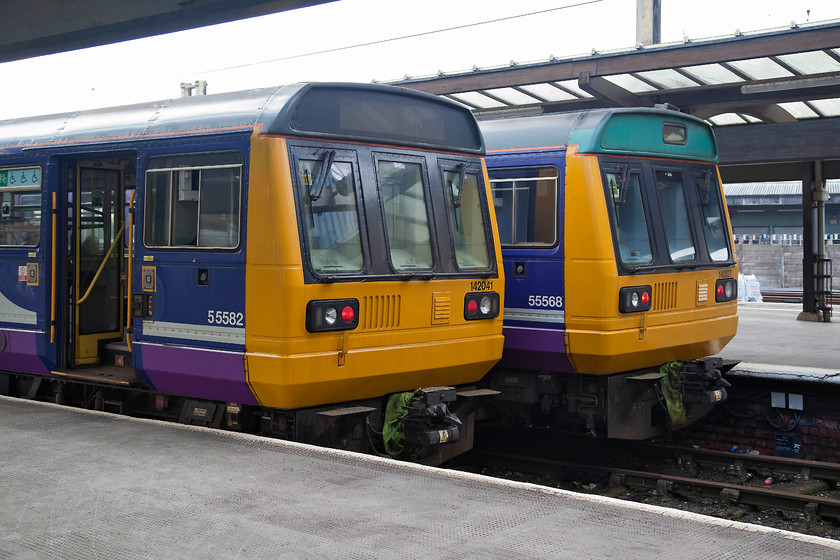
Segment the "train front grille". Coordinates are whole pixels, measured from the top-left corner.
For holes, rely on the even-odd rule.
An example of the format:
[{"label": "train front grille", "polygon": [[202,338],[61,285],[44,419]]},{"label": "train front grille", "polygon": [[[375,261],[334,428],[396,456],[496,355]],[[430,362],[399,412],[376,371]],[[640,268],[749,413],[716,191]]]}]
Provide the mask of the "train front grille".
[{"label": "train front grille", "polygon": [[652,311],[665,311],[677,308],[677,293],[678,283],[674,281],[672,282],[665,282],[655,283],[653,286]]},{"label": "train front grille", "polygon": [[363,297],[361,302],[360,325],[363,331],[372,331],[396,328],[400,327],[401,295],[376,295]]}]

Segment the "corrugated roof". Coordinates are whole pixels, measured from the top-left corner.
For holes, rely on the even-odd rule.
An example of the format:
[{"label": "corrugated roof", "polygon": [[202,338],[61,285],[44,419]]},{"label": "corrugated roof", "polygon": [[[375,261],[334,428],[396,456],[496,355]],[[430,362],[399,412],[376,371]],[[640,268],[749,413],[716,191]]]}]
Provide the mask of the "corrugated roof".
[{"label": "corrugated roof", "polygon": [[[728,184],[723,185],[724,193],[727,198],[737,196],[771,196],[802,195],[802,185],[801,181],[779,181],[777,182],[759,182]],[[840,195],[840,180],[833,179],[826,181],[826,191],[833,195]]]}]

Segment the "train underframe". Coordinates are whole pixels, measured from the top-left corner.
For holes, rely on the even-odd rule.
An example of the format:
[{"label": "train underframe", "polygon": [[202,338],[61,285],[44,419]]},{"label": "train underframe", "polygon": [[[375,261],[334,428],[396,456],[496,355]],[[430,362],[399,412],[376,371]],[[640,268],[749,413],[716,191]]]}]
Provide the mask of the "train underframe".
[{"label": "train underframe", "polygon": [[[231,402],[209,401],[151,391],[142,387],[102,382],[83,378],[65,378],[10,372],[0,372],[0,395],[15,397],[137,417],[149,418],[252,434],[356,452],[392,456],[414,462],[435,466],[472,449],[476,411],[488,399],[497,395],[497,391],[473,387],[428,387],[407,393],[395,417],[389,401],[399,394],[326,406],[292,410],[270,408]],[[398,427],[401,453],[397,454],[383,442],[384,427],[389,420]]]},{"label": "train underframe", "polygon": [[667,436],[674,430],[686,426],[709,413],[717,403],[726,401],[728,384],[721,375],[735,364],[724,364],[720,358],[712,357],[675,364],[670,376],[666,367],[604,375],[593,375],[527,370],[497,367],[484,378],[481,385],[500,392],[488,408],[493,412],[482,416],[482,422],[524,427],[533,426],[547,427],[565,432],[603,438],[638,440]]}]

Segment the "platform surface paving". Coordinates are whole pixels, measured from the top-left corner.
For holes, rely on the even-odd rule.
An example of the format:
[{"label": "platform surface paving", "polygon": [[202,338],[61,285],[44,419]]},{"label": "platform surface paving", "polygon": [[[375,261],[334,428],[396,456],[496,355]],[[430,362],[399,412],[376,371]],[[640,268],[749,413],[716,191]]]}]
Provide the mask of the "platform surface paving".
[{"label": "platform surface paving", "polygon": [[840,542],[599,497],[586,496],[535,486],[214,430],[154,422],[0,397],[0,559],[82,558],[123,559],[179,558],[410,559],[653,559],[718,558],[737,559],[840,559]]},{"label": "platform surface paving", "polygon": [[741,362],[730,373],[735,376],[775,378],[816,382],[840,383],[840,310],[836,310],[832,321],[827,323],[796,320],[802,310],[802,304],[778,303],[738,303],[739,322],[737,335],[718,355],[725,359]]}]

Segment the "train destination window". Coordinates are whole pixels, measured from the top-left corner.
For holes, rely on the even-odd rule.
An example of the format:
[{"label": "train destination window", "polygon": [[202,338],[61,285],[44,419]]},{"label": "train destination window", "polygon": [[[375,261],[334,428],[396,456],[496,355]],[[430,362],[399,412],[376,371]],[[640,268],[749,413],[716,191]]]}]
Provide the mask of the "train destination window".
[{"label": "train destination window", "polygon": [[696,252],[691,232],[683,182],[683,173],[676,171],[657,170],[655,174],[660,209],[666,240],[671,261],[675,263],[695,261]]},{"label": "train destination window", "polygon": [[462,163],[457,166],[457,171],[444,170],[444,180],[449,202],[448,207],[450,223],[455,249],[457,265],[461,270],[481,270],[489,268],[489,258],[487,248],[481,199],[478,187],[478,179],[476,173],[467,173],[466,164]]},{"label": "train destination window", "polygon": [[239,238],[242,178],[242,156],[237,153],[214,153],[150,158],[148,166],[146,181],[145,230],[144,243],[150,247],[173,247],[213,249],[232,249],[238,246]]},{"label": "train destination window", "polygon": [[319,160],[299,160],[299,180],[304,189],[303,196],[305,211],[305,229],[312,268],[321,273],[359,272],[363,266],[363,257],[361,248],[353,167],[351,162],[335,161],[336,151],[329,150],[322,153]]},{"label": "train destination window", "polygon": [[40,241],[41,207],[42,196],[41,189],[41,179],[42,173],[40,167],[26,167],[22,168],[8,168],[0,169],[0,246],[16,246],[33,247],[38,245]]},{"label": "train destination window", "polygon": [[419,163],[379,160],[377,164],[381,202],[385,221],[385,227],[391,261],[395,270],[404,272],[431,269],[433,265],[430,232],[422,168]]},{"label": "train destination window", "polygon": [[642,196],[639,171],[630,169],[628,165],[623,165],[618,170],[605,173],[606,186],[609,199],[612,203],[613,210],[612,214],[613,226],[618,244],[620,260],[625,264],[637,265],[650,264],[653,258]]},{"label": "train destination window", "polygon": [[703,213],[703,228],[708,252],[712,261],[717,262],[729,261],[730,257],[727,239],[728,233],[722,211],[720,198],[719,194],[720,190],[717,179],[717,175],[710,169],[701,174],[695,175],[695,184]]},{"label": "train destination window", "polygon": [[557,243],[557,195],[558,175],[555,167],[541,167],[541,168],[507,170],[506,171],[492,170],[491,186],[493,194],[500,240],[503,245],[522,245],[552,247]]}]

